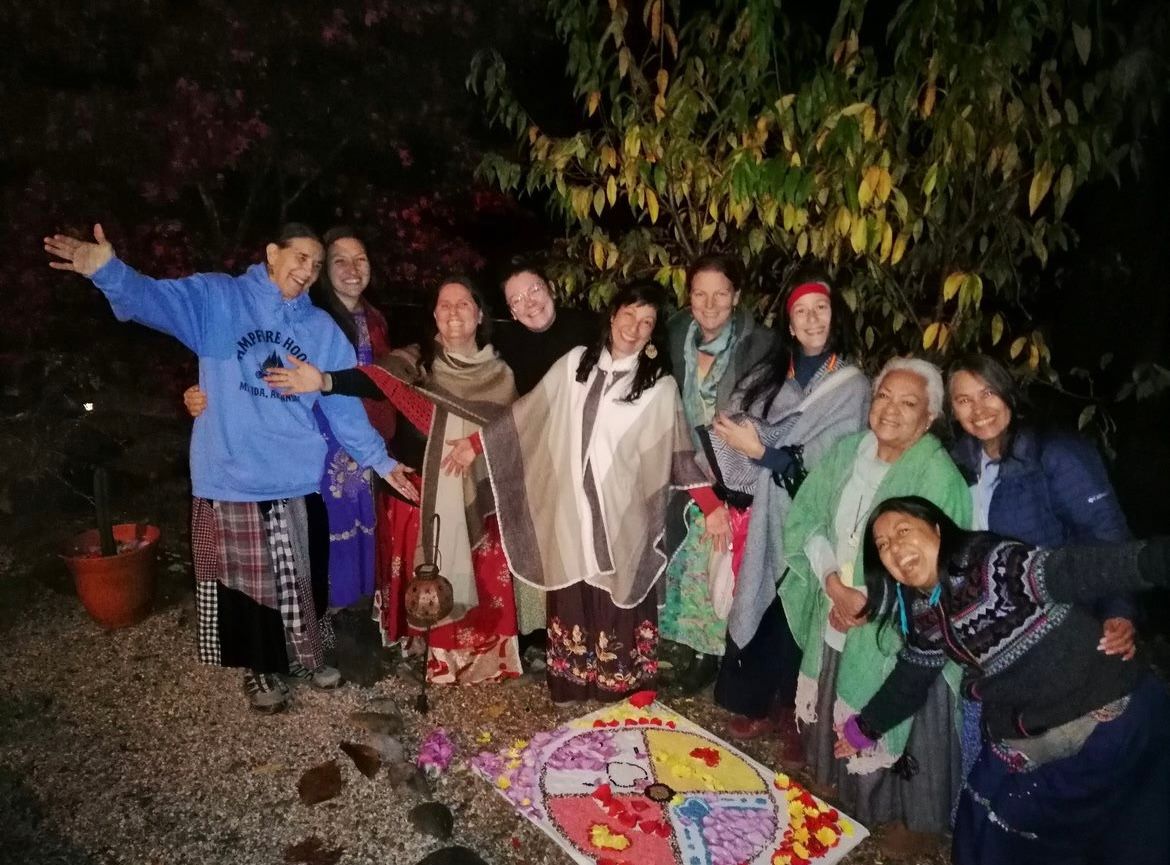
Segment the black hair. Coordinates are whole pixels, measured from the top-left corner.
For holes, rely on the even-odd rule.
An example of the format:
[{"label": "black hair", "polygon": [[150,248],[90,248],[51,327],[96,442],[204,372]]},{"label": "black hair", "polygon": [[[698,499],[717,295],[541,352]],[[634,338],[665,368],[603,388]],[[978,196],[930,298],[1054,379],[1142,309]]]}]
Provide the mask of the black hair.
[{"label": "black hair", "polygon": [[437,304],[439,295],[443,287],[449,284],[461,285],[467,290],[481,314],[481,319],[475,334],[477,347],[481,348],[490,342],[492,326],[491,312],[482,292],[471,278],[461,275],[452,275],[440,280],[427,294],[426,308],[431,314],[426,317],[425,336],[420,346],[420,367],[429,374],[435,354],[435,349],[438,330],[433,314]]},{"label": "black hair", "polygon": [[996,395],[1003,401],[1010,411],[1009,423],[1004,432],[1000,450],[1002,460],[1012,456],[1012,445],[1021,425],[1028,421],[1031,407],[1023,390],[1007,368],[997,360],[984,354],[971,353],[960,356],[949,366],[946,377],[947,397],[945,409],[952,419],[952,431],[956,439],[967,434],[955,420],[950,404],[950,385],[953,378],[958,372],[965,372],[982,378]]},{"label": "black hair", "polygon": [[309,295],[314,304],[328,312],[353,346],[358,347],[358,328],[353,315],[339,297],[329,275],[328,259],[330,247],[337,241],[343,239],[352,239],[357,241],[368,254],[368,247],[363,237],[351,227],[343,225],[330,228],[322,238],[326,260],[319,277],[310,288]]},{"label": "black hair", "polygon": [[[939,585],[944,596],[949,592],[943,573],[952,556],[972,533],[962,529],[934,502],[919,496],[899,496],[886,499],[874,507],[867,521],[863,542],[863,564],[867,601],[861,612],[861,616],[885,625],[896,615],[898,585],[881,561],[873,534],[874,525],[878,518],[887,513],[895,512],[918,518],[938,528],[940,533],[940,546],[938,555]],[[913,626],[912,619],[907,625]]]},{"label": "black hair", "polygon": [[856,357],[857,344],[853,314],[840,292],[833,287],[825,270],[818,265],[806,265],[797,270],[782,295],[780,321],[774,329],[778,338],[772,350],[740,379],[745,386],[742,404],[746,409],[762,402],[761,414],[765,414],[785,383],[790,367],[801,350],[800,343],[790,334],[787,300],[795,288],[809,282],[819,282],[828,287],[831,316],[829,331],[824,350],[844,358],[852,359]]},{"label": "black hair", "polygon": [[293,239],[306,238],[321,244],[321,239],[317,232],[305,223],[295,222],[289,222],[282,225],[274,241],[280,248],[286,248]]},{"label": "black hair", "polygon": [[530,273],[536,276],[551,288],[551,283],[543,268],[536,264],[535,260],[529,258],[517,256],[509,260],[508,265],[501,278],[499,285],[502,293],[506,283],[515,276],[521,273]]},{"label": "black hair", "polygon": [[745,279],[744,269],[738,258],[729,254],[715,253],[709,253],[696,258],[689,266],[686,275],[686,285],[689,291],[692,286],[694,278],[700,273],[710,271],[722,274],[731,284],[734,291],[739,291],[743,286]]},{"label": "black hair", "polygon": [[665,319],[667,296],[661,286],[651,280],[639,280],[620,288],[609,304],[609,315],[604,317],[601,333],[597,342],[587,348],[580,359],[576,372],[576,381],[585,382],[599,359],[603,348],[608,348],[610,343],[612,319],[622,307],[634,305],[649,305],[654,307],[656,312],[655,326],[646,347],[653,345],[656,350],[654,357],[650,357],[644,348],[639,354],[635,371],[627,395],[622,401],[633,403],[637,401],[645,390],[651,387],[661,378],[669,373],[670,365]]}]

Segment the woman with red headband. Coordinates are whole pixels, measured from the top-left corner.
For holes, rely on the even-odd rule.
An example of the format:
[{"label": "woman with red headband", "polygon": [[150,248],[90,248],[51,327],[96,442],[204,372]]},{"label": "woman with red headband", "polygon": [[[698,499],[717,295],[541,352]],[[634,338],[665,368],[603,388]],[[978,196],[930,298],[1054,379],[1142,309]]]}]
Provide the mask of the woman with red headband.
[{"label": "woman with red headband", "polygon": [[748,373],[738,387],[735,404],[742,407],[741,415],[717,416],[713,429],[717,462],[725,482],[746,489],[752,503],[744,537],[732,540],[741,558],[729,617],[725,653],[715,692],[716,703],[736,714],[728,729],[733,738],[746,739],[774,732],[780,732],[780,762],[793,769],[803,763],[803,748],[792,717],[800,655],[777,596],[777,582],[785,569],[782,531],[791,503],[805,471],[837,440],[864,428],[869,402],[869,381],[854,363],[853,328],[848,309],[820,272],[805,271],[787,295],[781,328],[783,342],[771,356]]}]

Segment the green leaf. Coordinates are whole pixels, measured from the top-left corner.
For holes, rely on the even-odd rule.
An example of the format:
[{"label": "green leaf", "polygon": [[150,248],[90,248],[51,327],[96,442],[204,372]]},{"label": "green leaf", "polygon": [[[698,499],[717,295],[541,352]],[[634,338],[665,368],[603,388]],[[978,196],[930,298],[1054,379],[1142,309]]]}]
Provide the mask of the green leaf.
[{"label": "green leaf", "polygon": [[1075,47],[1082,64],[1087,64],[1091,50],[1092,40],[1092,31],[1087,27],[1073,23],[1072,28]]}]

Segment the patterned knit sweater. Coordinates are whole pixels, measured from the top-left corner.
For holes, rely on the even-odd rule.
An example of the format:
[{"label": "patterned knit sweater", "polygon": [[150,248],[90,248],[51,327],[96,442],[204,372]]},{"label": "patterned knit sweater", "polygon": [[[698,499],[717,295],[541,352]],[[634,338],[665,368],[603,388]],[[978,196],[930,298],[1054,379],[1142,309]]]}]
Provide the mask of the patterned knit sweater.
[{"label": "patterned knit sweater", "polygon": [[1138,563],[1162,551],[1163,544],[1134,543],[1105,547],[1071,547],[1047,551],[987,533],[966,533],[957,551],[948,557],[940,600],[932,607],[922,595],[912,592],[910,633],[893,672],[859,716],[860,728],[874,740],[917,710],[948,657],[963,666],[963,694],[982,701],[985,730],[993,740],[1034,735],[1078,717],[1130,693],[1147,667],[1140,656],[1129,663],[1097,651],[1101,626],[1090,605],[1101,596],[1150,586],[1149,568]]}]

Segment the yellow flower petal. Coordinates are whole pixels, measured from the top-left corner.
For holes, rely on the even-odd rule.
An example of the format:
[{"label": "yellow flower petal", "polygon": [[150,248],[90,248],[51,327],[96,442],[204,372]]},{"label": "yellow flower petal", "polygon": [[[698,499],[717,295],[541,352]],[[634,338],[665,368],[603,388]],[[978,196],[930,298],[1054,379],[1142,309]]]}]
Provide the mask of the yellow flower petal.
[{"label": "yellow flower petal", "polygon": [[496,780],[496,786],[500,789],[506,789],[510,788],[511,784],[510,780],[505,776],[499,776]]}]

